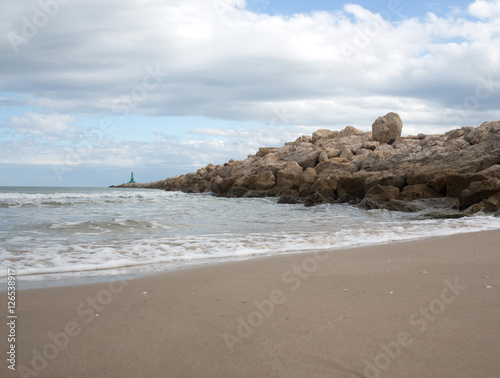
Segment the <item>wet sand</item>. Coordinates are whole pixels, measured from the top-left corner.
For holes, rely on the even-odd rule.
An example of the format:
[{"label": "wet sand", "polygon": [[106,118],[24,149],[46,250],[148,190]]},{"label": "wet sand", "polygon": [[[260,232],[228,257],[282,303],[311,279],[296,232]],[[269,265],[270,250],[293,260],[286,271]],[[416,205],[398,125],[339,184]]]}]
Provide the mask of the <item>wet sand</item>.
[{"label": "wet sand", "polygon": [[[80,377],[500,377],[500,230],[416,241],[326,252],[286,255],[187,269],[123,281],[16,291],[16,371],[9,371],[5,357],[0,363],[1,376]],[[9,349],[7,338],[9,327],[5,321],[0,327],[0,338],[4,355]],[[8,301],[4,291],[0,296],[5,311]]]}]

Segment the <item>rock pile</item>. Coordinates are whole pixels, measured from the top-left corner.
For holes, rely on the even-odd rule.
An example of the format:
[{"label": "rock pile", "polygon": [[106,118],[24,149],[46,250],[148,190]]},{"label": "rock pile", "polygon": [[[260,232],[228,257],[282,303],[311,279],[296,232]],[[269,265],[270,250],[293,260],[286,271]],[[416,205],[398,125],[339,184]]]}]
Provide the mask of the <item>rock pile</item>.
[{"label": "rock pile", "polygon": [[402,125],[400,117],[394,113],[389,113],[373,122],[372,132],[363,132],[349,125],[341,131],[318,130],[311,136],[303,136],[281,147],[263,147],[255,154],[242,161],[231,160],[223,165],[208,165],[195,172],[148,184],[138,184],[144,187],[192,193],[212,192],[219,196],[234,197],[256,197],[275,196],[283,203],[304,203],[308,206],[325,203],[352,203],[368,209],[377,208],[404,211],[415,211],[420,209],[422,204],[437,202],[453,205],[466,213],[473,213],[481,210],[492,212],[500,210],[500,121],[486,122],[477,128],[465,127],[447,132],[443,135],[422,135],[401,137]]}]

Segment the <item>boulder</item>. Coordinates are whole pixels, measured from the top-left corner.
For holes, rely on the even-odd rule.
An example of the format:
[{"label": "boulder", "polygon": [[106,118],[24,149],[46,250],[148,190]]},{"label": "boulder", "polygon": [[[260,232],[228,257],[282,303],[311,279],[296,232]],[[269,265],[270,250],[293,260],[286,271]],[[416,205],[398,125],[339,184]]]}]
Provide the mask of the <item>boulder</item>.
[{"label": "boulder", "polygon": [[311,188],[309,192],[315,193],[319,193],[325,198],[336,199],[338,186],[337,182],[330,177],[326,175],[320,175]]},{"label": "boulder", "polygon": [[312,191],[312,185],[307,183],[303,184],[299,187],[299,196],[303,198],[304,198],[310,195]]},{"label": "boulder", "polygon": [[209,190],[217,194],[223,194],[228,192],[228,191],[234,183],[235,179],[231,178],[226,178],[224,179],[219,176],[215,176],[217,177],[210,183]]},{"label": "boulder", "polygon": [[365,134],[364,132],[352,126],[347,126],[342,130],[340,131],[338,137],[340,138],[347,137],[355,135]]},{"label": "boulder", "polygon": [[316,147],[316,148],[311,145],[310,147],[306,146],[300,147],[294,147],[287,151],[280,152],[278,155],[279,160],[291,162],[295,162],[304,169],[310,167],[314,168],[319,162],[319,156],[322,151],[320,148]]},{"label": "boulder", "polygon": [[364,198],[366,194],[365,183],[370,177],[373,177],[378,174],[374,172],[358,171],[360,172],[348,173],[343,173],[335,178],[338,184],[338,195],[342,202],[347,202],[353,200],[359,199],[360,200]]},{"label": "boulder", "polygon": [[402,121],[396,113],[389,113],[373,122],[371,134],[349,126],[340,131],[318,130],[311,136],[303,136],[281,147],[261,147],[255,155],[250,155],[243,161],[230,160],[226,163],[217,165],[208,164],[194,172],[151,183],[122,184],[118,187],[139,187],[181,191],[194,193],[211,191],[220,196],[239,197],[260,196],[281,196],[285,202],[304,201],[308,206],[313,204],[338,202],[360,203],[367,208],[377,208],[404,211],[412,211],[424,208],[447,212],[452,208],[459,208],[468,212],[487,211],[497,211],[500,197],[500,121],[486,122],[478,127],[464,127],[439,135],[423,135],[401,137]]},{"label": "boulder", "polygon": [[463,213],[453,212],[446,212],[434,211],[432,212],[426,213],[419,216],[416,218],[419,219],[458,219],[466,217],[467,215]]},{"label": "boulder", "polygon": [[445,175],[446,191],[448,197],[458,198],[464,190],[468,188],[473,181],[482,181],[487,179],[487,177],[483,175],[474,173],[458,174],[460,173],[449,173]]},{"label": "boulder", "polygon": [[260,147],[258,152],[256,154],[257,157],[263,157],[269,154],[269,153],[273,153],[277,152],[278,148],[268,147]]},{"label": "boulder", "polygon": [[332,139],[336,138],[339,136],[339,132],[326,129],[320,129],[312,134],[312,136],[311,143],[316,144],[319,140]]},{"label": "boulder", "polygon": [[276,190],[278,193],[295,185],[299,183],[302,177],[303,171],[300,165],[296,162],[288,162],[286,166],[281,169],[277,172],[276,185]]},{"label": "boulder", "polygon": [[329,159],[327,152],[323,151],[322,151],[318,157],[318,162],[321,163]]},{"label": "boulder", "polygon": [[387,201],[399,198],[399,188],[393,186],[377,185],[370,188],[367,192],[366,197],[376,201]]},{"label": "boulder", "polygon": [[380,142],[376,141],[366,141],[368,142],[364,142],[362,147],[369,150],[373,151],[378,147],[380,146]]},{"label": "boulder", "polygon": [[398,114],[391,112],[382,117],[379,117],[372,125],[372,139],[381,143],[391,144],[399,138],[401,137],[402,127],[402,122]]},{"label": "boulder", "polygon": [[500,192],[500,179],[495,178],[491,178],[486,180],[480,181],[475,181],[470,184],[469,188],[465,189],[460,195],[459,200],[459,209],[464,210],[471,206],[484,200]]},{"label": "boulder", "polygon": [[305,198],[304,203],[306,207],[310,207],[313,206],[332,202],[323,197],[320,193],[314,193]]},{"label": "boulder", "polygon": [[[472,129],[466,134],[464,139],[471,144],[478,144],[484,142],[489,142],[497,145],[500,140],[500,121],[491,121],[489,122],[485,122],[478,127]],[[500,147],[499,145],[496,148]]]},{"label": "boulder", "polygon": [[240,198],[244,196],[248,191],[248,189],[240,186],[233,186],[228,190],[227,195],[230,198]]},{"label": "boulder", "polygon": [[463,212],[466,214],[473,214],[482,211],[494,213],[498,212],[500,209],[500,193],[497,193],[487,199],[473,205],[468,208]]},{"label": "boulder", "polygon": [[422,208],[414,204],[394,199],[395,200],[384,201],[380,201],[374,200],[366,196],[357,206],[366,210],[379,209],[383,209],[391,211],[410,212],[416,212],[422,210]]},{"label": "boulder", "polygon": [[428,182],[427,185],[431,188],[439,195],[445,196],[447,194],[446,189],[446,178],[445,174],[442,174],[437,176],[433,179]]},{"label": "boulder", "polygon": [[301,177],[295,183],[295,185],[300,186],[305,183],[309,184],[313,184],[318,176],[316,170],[313,168],[306,168],[302,173]]},{"label": "boulder", "polygon": [[420,211],[424,208],[414,203],[409,203],[404,201],[398,200],[391,200],[384,203],[383,208],[390,211],[411,212],[415,212]]},{"label": "boulder", "polygon": [[258,172],[258,173],[250,176],[246,186],[251,190],[258,190],[256,191],[266,190],[270,189],[274,187],[276,183],[276,178],[272,172],[273,171],[267,171],[263,170]]},{"label": "boulder", "polygon": [[381,201],[375,200],[369,197],[365,197],[357,206],[358,207],[365,210],[373,210],[382,209],[385,201]]},{"label": "boulder", "polygon": [[296,196],[285,195],[280,197],[279,197],[277,202],[280,204],[299,204],[304,203],[304,200],[301,198],[296,197]]},{"label": "boulder", "polygon": [[401,189],[407,185],[407,177],[406,172],[395,171],[393,172],[381,172],[376,175],[372,175],[368,177],[365,182],[365,188],[368,192],[372,186],[379,185],[396,187],[399,189]]},{"label": "boulder", "polygon": [[415,185],[410,185],[405,187],[402,191],[400,195],[400,199],[407,201],[412,201],[416,199],[427,198],[434,198],[439,196],[435,190],[428,186],[424,184],[417,184]]}]

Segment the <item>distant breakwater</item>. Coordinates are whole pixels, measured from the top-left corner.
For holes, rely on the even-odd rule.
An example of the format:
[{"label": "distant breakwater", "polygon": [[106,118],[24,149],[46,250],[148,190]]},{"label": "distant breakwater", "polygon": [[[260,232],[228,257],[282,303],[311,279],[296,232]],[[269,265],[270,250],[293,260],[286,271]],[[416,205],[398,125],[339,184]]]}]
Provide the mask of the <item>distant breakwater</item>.
[{"label": "distant breakwater", "polygon": [[209,165],[194,172],[150,183],[127,183],[111,187],[128,188],[146,188],[193,193],[211,192],[218,196],[233,197],[278,197],[280,203],[303,203],[307,206],[329,203],[349,203],[367,209],[383,209],[411,212],[429,208],[457,210],[465,214],[472,214],[480,211],[495,212],[500,211],[500,121],[485,122],[478,127],[464,127],[439,135],[423,135],[401,137],[403,124],[398,114],[390,113],[375,120],[371,132],[363,132],[349,125],[339,132],[325,129],[316,131],[312,136],[303,136],[280,147],[261,147],[257,153],[242,161],[231,160],[221,165]]}]

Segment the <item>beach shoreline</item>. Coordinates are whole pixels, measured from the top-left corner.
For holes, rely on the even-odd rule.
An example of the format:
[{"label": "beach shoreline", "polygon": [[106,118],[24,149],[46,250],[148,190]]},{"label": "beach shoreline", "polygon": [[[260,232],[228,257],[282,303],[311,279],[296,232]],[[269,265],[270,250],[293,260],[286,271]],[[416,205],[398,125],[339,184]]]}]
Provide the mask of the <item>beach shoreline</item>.
[{"label": "beach shoreline", "polygon": [[[113,280],[130,280],[152,276],[160,274],[166,274],[187,269],[208,268],[222,264],[239,263],[243,263],[250,260],[272,258],[291,255],[307,255],[317,253],[364,248],[375,247],[398,243],[406,243],[416,241],[431,240],[450,237],[463,234],[497,231],[495,230],[485,230],[474,232],[465,232],[448,235],[430,235],[423,237],[414,237],[406,239],[396,239],[391,241],[370,243],[333,248],[335,247],[300,250],[291,250],[272,255],[267,254],[261,255],[238,257],[233,257],[228,259],[220,258],[215,258],[212,260],[202,260],[181,264],[148,264],[125,267],[118,269],[111,270],[105,269],[97,270],[104,274],[98,275],[79,275],[86,272],[65,272],[45,274],[44,273],[33,275],[17,275],[17,291],[30,290],[60,287],[107,283]],[[7,284],[5,280],[8,277],[3,277],[0,286],[0,293],[7,291]]]},{"label": "beach shoreline", "polygon": [[[130,279],[113,278],[108,282],[17,291],[16,310],[17,315],[15,352],[16,372],[10,371],[3,359],[0,370],[8,376],[29,376],[35,373],[42,377],[85,376],[116,377],[159,376],[223,376],[300,377],[304,376],[373,377],[425,376],[462,377],[476,376],[493,377],[500,375],[500,330],[498,326],[500,275],[500,231],[496,230],[353,248],[289,254],[187,268]],[[2,324],[0,338],[7,348],[7,326]],[[7,303],[7,294],[1,292],[2,303]]]}]

